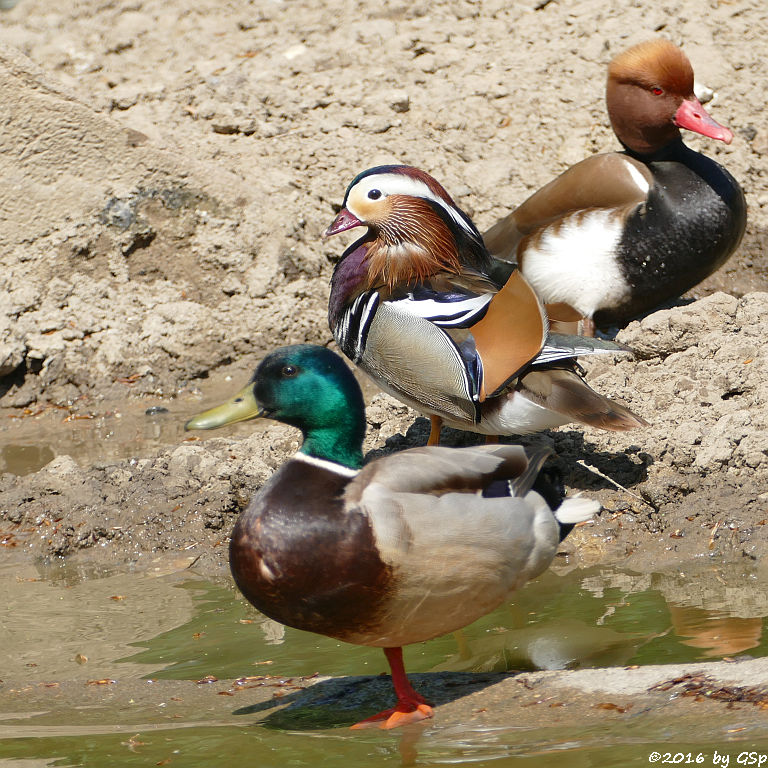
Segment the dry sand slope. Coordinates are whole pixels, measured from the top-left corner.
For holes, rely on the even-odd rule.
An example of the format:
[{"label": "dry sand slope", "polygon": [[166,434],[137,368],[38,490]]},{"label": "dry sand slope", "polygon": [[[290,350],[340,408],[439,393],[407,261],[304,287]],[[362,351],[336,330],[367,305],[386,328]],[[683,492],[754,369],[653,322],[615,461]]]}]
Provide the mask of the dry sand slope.
[{"label": "dry sand slope", "polygon": [[[569,164],[593,152],[616,148],[602,105],[605,66],[615,52],[658,33],[684,45],[701,81],[717,92],[710,111],[737,134],[730,147],[690,136],[689,144],[719,159],[744,186],[749,206],[748,235],[728,265],[694,293],[708,298],[634,322],[618,337],[638,350],[637,360],[591,364],[593,386],[618,398],[653,422],[649,429],[619,436],[565,429],[540,439],[553,441],[572,488],[596,488],[607,509],[599,523],[570,539],[575,558],[627,559],[639,568],[668,559],[725,554],[754,558],[765,552],[768,478],[768,296],[767,291],[768,139],[762,94],[768,75],[768,9],[762,0],[685,0],[658,6],[636,2],[510,2],[354,3],[137,0],[130,3],[24,1],[0,16],[0,297],[0,407],[11,410],[37,403],[78,403],[141,396],[168,396],[234,360],[253,360],[279,343],[330,341],[325,316],[328,278],[343,243],[319,240],[353,175],[367,167],[389,161],[411,163],[433,172],[482,229]],[[236,444],[226,438],[182,445],[155,459],[81,468],[65,457],[32,476],[0,478],[0,516],[29,530],[30,551],[64,553],[109,540],[99,551],[121,558],[142,550],[208,544],[215,561],[221,541],[243,502],[295,445],[295,435],[275,426],[266,435]],[[369,449],[409,427],[414,415],[383,396],[370,409]],[[577,465],[582,458],[633,491],[622,492]],[[420,426],[389,441],[392,448],[424,440]]]}]

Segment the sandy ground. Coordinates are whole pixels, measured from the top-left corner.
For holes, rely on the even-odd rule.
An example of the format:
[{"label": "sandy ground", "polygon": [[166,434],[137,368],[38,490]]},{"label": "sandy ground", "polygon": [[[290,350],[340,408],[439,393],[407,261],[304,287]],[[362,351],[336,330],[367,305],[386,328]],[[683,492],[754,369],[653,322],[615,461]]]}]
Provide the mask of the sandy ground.
[{"label": "sandy ground", "polygon": [[[593,386],[623,401],[650,421],[650,428],[621,436],[569,428],[535,438],[555,447],[570,488],[597,494],[606,507],[600,521],[569,539],[568,552],[578,563],[618,559],[642,570],[693,557],[759,558],[766,547],[768,456],[768,364],[764,344],[768,311],[766,243],[768,142],[759,94],[766,79],[768,12],[761,2],[711,2],[704,14],[698,0],[657,8],[593,2],[383,4],[371,9],[350,4],[299,2],[205,2],[190,9],[157,0],[115,5],[91,0],[53,7],[41,0],[26,0],[0,17],[2,106],[0,218],[0,403],[5,414],[19,416],[53,403],[74,415],[129,402],[166,403],[191,413],[196,389],[234,364],[247,367],[276,345],[304,341],[330,343],[325,315],[329,274],[344,244],[320,239],[353,174],[380,162],[407,162],[432,171],[483,229],[533,189],[590,152],[615,148],[602,103],[605,66],[614,52],[658,33],[684,45],[700,80],[716,93],[708,108],[737,135],[730,146],[690,136],[690,144],[717,158],[743,183],[750,209],[745,241],[725,267],[693,293],[705,299],[654,314],[618,334],[637,351],[636,358],[588,364]],[[98,557],[131,558],[136,552],[194,546],[217,566],[232,521],[252,493],[296,445],[296,434],[275,425],[250,439],[185,442],[155,457],[80,466],[63,455],[34,475],[0,478],[0,517],[13,539],[36,553],[64,555],[99,544]],[[399,448],[424,442],[424,423],[390,398],[378,394],[370,401],[368,450]],[[578,464],[587,463],[628,489],[621,490]]]},{"label": "sandy ground", "polygon": [[[382,162],[407,162],[432,172],[483,230],[541,184],[589,153],[616,148],[603,107],[604,72],[613,53],[659,33],[685,46],[700,80],[716,93],[708,109],[736,133],[730,147],[690,136],[689,144],[718,159],[743,185],[749,205],[748,234],[730,262],[682,303],[627,326],[618,336],[637,356],[588,364],[588,381],[649,419],[650,428],[617,435],[568,427],[530,439],[553,445],[571,491],[585,490],[605,504],[600,519],[569,536],[560,561],[569,565],[618,562],[642,574],[697,562],[739,561],[758,571],[768,546],[768,273],[764,252],[768,236],[768,137],[761,94],[768,79],[768,9],[762,0],[682,0],[661,6],[630,2],[386,2],[369,6],[336,0],[283,2],[138,0],[119,4],[90,0],[53,5],[42,0],[24,0],[0,18],[0,415],[21,419],[52,403],[75,415],[127,404],[167,404],[177,418],[189,416],[200,405],[196,392],[232,367],[248,368],[273,346],[304,341],[331,343],[325,316],[329,275],[344,244],[320,239],[354,174]],[[72,556],[124,562],[157,550],[195,552],[200,569],[223,570],[228,530],[248,499],[297,444],[296,433],[278,424],[248,436],[192,439],[150,456],[79,464],[63,454],[33,475],[0,475],[0,543],[31,556]],[[367,450],[372,454],[424,443],[427,424],[386,395],[369,395]],[[464,442],[467,436],[448,432],[449,445]],[[243,382],[222,385],[222,398]]]}]

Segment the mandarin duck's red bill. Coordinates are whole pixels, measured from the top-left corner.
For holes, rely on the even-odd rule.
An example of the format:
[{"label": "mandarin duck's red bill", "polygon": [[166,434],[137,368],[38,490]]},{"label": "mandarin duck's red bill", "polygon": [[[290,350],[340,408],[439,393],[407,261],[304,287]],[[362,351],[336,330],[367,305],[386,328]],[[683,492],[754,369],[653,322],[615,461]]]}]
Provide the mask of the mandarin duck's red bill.
[{"label": "mandarin duck's red bill", "polygon": [[492,260],[474,224],[437,181],[421,170],[406,166],[381,166],[361,173],[348,187],[341,210],[327,232],[343,231],[353,220],[364,224],[368,231],[344,253],[333,274],[329,304],[329,324],[339,347],[386,391],[433,418],[432,444],[436,442],[440,422],[489,435],[525,434],[575,421],[618,431],[644,425],[644,421],[619,404],[594,392],[578,374],[574,361],[578,355],[612,352],[622,349],[612,342],[549,334],[545,308],[519,270]]},{"label": "mandarin duck's red bill", "polygon": [[338,233],[363,225],[362,222],[353,215],[344,207],[337,215],[329,227],[325,231],[322,236],[326,238]]},{"label": "mandarin duck's red bill", "polygon": [[260,611],[280,623],[347,642],[382,648],[390,665],[397,704],[355,726],[393,728],[434,716],[431,704],[409,684],[403,662],[402,647],[460,629],[498,607],[518,588],[550,566],[560,542],[577,523],[590,519],[599,509],[599,503],[580,497],[564,499],[561,481],[542,467],[549,450],[526,450],[519,446],[484,446],[460,449],[435,447],[411,449],[362,464],[362,446],[366,425],[362,394],[350,369],[338,355],[323,347],[300,345],[277,350],[264,359],[246,388],[211,415],[190,419],[187,428],[211,428],[227,423],[227,409],[235,422],[262,414],[299,428],[305,438],[298,453],[270,477],[238,520],[232,533],[229,554],[233,577],[242,594]]},{"label": "mandarin duck's red bill", "polygon": [[605,99],[611,124],[625,151],[592,156],[572,167],[533,194],[514,211],[489,229],[483,237],[493,257],[516,264],[547,306],[550,318],[568,325],[581,318],[588,334],[594,327],[621,324],[683,294],[721,266],[738,247],[747,223],[744,193],[730,174],[716,162],[684,146],[680,127],[729,144],[734,134],[712,118],[693,93],[693,70],[683,51],[666,40],[655,40],[635,46],[617,56],[610,64]]}]

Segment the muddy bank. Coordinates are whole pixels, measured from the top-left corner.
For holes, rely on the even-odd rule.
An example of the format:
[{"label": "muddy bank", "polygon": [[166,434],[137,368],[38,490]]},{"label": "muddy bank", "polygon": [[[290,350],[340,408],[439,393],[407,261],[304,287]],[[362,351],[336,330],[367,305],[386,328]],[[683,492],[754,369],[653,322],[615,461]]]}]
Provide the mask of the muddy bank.
[{"label": "muddy bank", "polygon": [[[388,738],[405,739],[415,749],[421,736],[433,737],[459,727],[468,746],[485,731],[509,729],[523,739],[526,731],[536,730],[543,742],[568,735],[579,739],[582,749],[590,745],[589,727],[609,732],[630,726],[660,748],[668,741],[671,721],[685,742],[704,752],[714,743],[722,750],[730,741],[734,752],[740,750],[737,733],[746,731],[750,739],[766,739],[765,707],[768,702],[768,673],[764,660],[655,666],[638,669],[586,670],[511,674],[444,673],[412,676],[413,684],[436,705],[434,719],[392,734]],[[41,735],[63,720],[75,724],[80,735],[152,731],[192,726],[263,725],[296,733],[351,725],[358,719],[389,704],[392,689],[388,677],[305,678],[258,675],[231,680],[203,679],[199,681],[137,680],[95,680],[84,682],[35,682],[7,680],[0,683],[0,736],[13,737],[29,730]],[[361,741],[374,731],[354,734]]]},{"label": "muddy bank", "polygon": [[[201,3],[181,15],[172,3],[143,0],[124,9],[86,0],[53,9],[42,0],[26,0],[4,14],[0,40],[3,132],[0,138],[0,259],[0,411],[15,417],[52,403],[77,416],[130,401],[163,405],[181,422],[197,408],[197,386],[233,365],[244,371],[277,344],[330,341],[325,316],[329,275],[343,244],[319,240],[349,180],[362,169],[389,160],[428,168],[484,229],[533,189],[588,153],[615,148],[603,105],[604,66],[618,50],[660,32],[685,46],[700,80],[716,93],[708,108],[737,135],[730,147],[689,136],[690,145],[720,160],[744,186],[750,210],[746,239],[726,267],[692,293],[703,299],[654,314],[621,330],[618,339],[636,349],[636,359],[589,362],[588,378],[596,388],[623,401],[651,422],[651,427],[621,436],[567,428],[531,439],[553,445],[570,490],[595,494],[605,505],[600,519],[567,540],[566,556],[577,563],[619,560],[639,570],[694,558],[758,559],[766,547],[768,455],[766,332],[768,276],[764,255],[768,214],[768,140],[756,94],[768,76],[762,46],[768,32],[768,11],[756,0],[712,4],[704,15],[695,0],[653,11],[625,1],[608,10],[599,2],[521,4],[442,2],[424,5],[341,8],[325,3]],[[64,452],[33,475],[0,477],[0,530],[4,544],[40,557],[75,554],[122,560],[158,550],[195,551],[213,567],[221,567],[228,530],[246,501],[296,446],[296,433],[275,424],[250,437],[192,440],[132,459],[77,462]],[[389,397],[369,396],[367,448],[373,455],[425,442],[425,423]],[[456,445],[473,438],[452,433],[445,438]]]},{"label": "muddy bank", "polygon": [[[587,376],[596,388],[613,394],[652,422],[648,428],[625,434],[563,428],[526,441],[551,445],[570,492],[583,491],[600,499],[605,508],[598,519],[570,536],[563,546],[570,563],[583,565],[616,562],[643,572],[697,559],[744,559],[755,562],[768,552],[768,354],[762,341],[768,331],[768,293],[750,294],[741,299],[718,293],[686,306],[658,312],[627,327],[618,338],[637,349],[636,358],[591,362]],[[0,479],[0,510],[6,546],[19,546],[38,556],[62,556],[89,549],[96,558],[131,559],[146,551],[183,550],[201,554],[214,567],[223,563],[228,532],[249,499],[277,467],[298,447],[298,432],[276,423],[257,428],[242,424],[240,437],[189,438],[154,457],[80,466],[69,456],[59,456],[38,472],[21,478],[6,473]],[[369,397],[367,448],[370,457],[425,443],[428,423],[386,395]],[[177,407],[169,417],[184,420],[196,409],[194,400],[186,400],[186,411]],[[475,437],[447,430],[447,444],[464,444]],[[224,397],[242,382],[232,382]]]},{"label": "muddy bank", "polygon": [[764,45],[768,29],[768,12],[759,0],[711,3],[703,14],[698,0],[652,10],[624,0],[608,9],[594,0],[566,3],[441,2],[368,8],[308,0],[254,5],[244,0],[197,3],[182,13],[172,1],[140,0],[125,8],[84,0],[53,9],[43,0],[26,0],[2,15],[0,61],[3,131],[0,140],[0,291],[0,390],[2,407],[16,408],[46,401],[80,408],[92,398],[173,394],[233,360],[260,355],[278,343],[330,340],[325,318],[328,276],[343,244],[319,240],[353,175],[380,162],[406,162],[429,169],[483,228],[567,166],[593,152],[616,148],[602,104],[606,63],[618,50],[660,32],[685,46],[700,81],[716,93],[708,108],[737,135],[731,146],[692,136],[689,143],[721,161],[744,186],[749,206],[749,225],[743,244],[725,268],[694,292],[698,297],[719,288],[735,295],[768,288],[766,245],[768,138],[757,94],[768,77]]}]

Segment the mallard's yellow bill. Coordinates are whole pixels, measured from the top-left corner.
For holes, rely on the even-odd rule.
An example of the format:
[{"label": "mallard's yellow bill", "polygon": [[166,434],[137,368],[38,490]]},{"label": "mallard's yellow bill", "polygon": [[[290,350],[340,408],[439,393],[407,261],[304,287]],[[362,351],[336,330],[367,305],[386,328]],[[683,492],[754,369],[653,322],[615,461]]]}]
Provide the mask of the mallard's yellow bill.
[{"label": "mallard's yellow bill", "polygon": [[265,415],[263,409],[255,398],[253,391],[253,384],[251,382],[229,400],[220,405],[192,417],[185,425],[185,430],[204,430],[213,429],[233,423],[259,418]]}]

